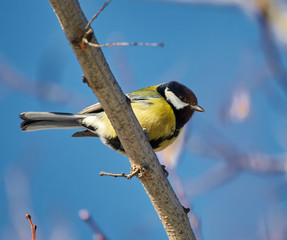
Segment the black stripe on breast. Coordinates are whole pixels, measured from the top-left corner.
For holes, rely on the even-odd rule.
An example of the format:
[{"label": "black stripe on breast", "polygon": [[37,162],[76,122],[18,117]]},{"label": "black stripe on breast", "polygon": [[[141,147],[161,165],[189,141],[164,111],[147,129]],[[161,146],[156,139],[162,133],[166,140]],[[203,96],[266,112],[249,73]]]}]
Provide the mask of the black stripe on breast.
[{"label": "black stripe on breast", "polygon": [[153,149],[156,149],[160,147],[161,143],[167,140],[170,140],[177,137],[179,135],[180,131],[180,129],[176,129],[174,132],[174,133],[167,137],[161,137],[157,139],[151,140],[150,143]]},{"label": "black stripe on breast", "polygon": [[[160,137],[160,138],[149,141],[153,149],[156,149],[160,147],[161,143],[162,143],[167,140],[171,140],[179,135],[180,131],[180,129],[176,129],[173,134],[172,134],[167,137]],[[120,152],[125,153],[125,151],[118,137],[114,137],[116,138],[105,139],[105,143],[113,149]]]},{"label": "black stripe on breast", "polygon": [[105,143],[113,149],[117,151],[125,152],[125,151],[118,137],[114,137],[116,138],[105,139]]}]

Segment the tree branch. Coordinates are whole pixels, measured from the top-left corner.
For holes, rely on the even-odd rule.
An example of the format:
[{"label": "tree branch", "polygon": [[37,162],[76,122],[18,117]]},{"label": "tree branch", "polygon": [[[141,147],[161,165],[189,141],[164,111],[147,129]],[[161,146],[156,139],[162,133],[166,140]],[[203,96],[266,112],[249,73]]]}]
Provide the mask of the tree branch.
[{"label": "tree branch", "polygon": [[[126,98],[116,81],[106,61],[100,48],[93,48],[82,42],[82,39],[85,34],[85,27],[88,22],[76,0],[49,0],[57,16],[69,42],[81,66],[88,84],[99,100],[116,132],[129,158],[132,168],[145,169],[145,172],[139,178],[151,200],[159,216],[170,239],[196,239],[190,225],[189,221],[185,212],[163,172],[160,164],[157,158],[139,124]],[[98,44],[98,43],[93,33],[88,40],[93,43]]]},{"label": "tree branch", "polygon": [[36,240],[36,232],[37,226],[33,224],[31,217],[29,214],[26,214],[26,218],[29,222],[31,227],[32,233],[32,239],[30,240]]}]

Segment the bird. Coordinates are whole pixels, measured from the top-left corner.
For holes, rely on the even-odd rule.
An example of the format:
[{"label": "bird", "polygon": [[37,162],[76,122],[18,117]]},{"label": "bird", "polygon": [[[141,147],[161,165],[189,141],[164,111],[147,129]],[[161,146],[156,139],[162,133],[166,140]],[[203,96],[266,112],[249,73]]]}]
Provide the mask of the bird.
[{"label": "bird", "polygon": [[[137,90],[126,95],[136,116],[150,143],[155,152],[160,151],[172,144],[179,135],[185,124],[192,118],[194,111],[204,112],[204,109],[198,105],[197,97],[188,87],[176,81],[169,82]],[[72,137],[99,137],[104,144],[121,153],[125,154],[125,151],[119,139],[106,114],[99,102],[84,109],[78,113],[42,112],[22,112],[19,117],[23,120],[21,124],[21,128],[23,132],[27,132],[48,129],[84,129],[73,134]]]}]

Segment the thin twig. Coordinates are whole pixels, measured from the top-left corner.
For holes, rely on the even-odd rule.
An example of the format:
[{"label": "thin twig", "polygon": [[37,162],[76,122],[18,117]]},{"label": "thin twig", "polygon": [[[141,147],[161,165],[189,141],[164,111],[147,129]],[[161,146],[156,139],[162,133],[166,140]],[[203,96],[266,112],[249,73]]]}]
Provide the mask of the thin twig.
[{"label": "thin twig", "polygon": [[94,220],[88,211],[84,209],[83,209],[79,211],[79,216],[90,228],[93,231],[94,235],[94,239],[101,240],[105,240],[109,239],[105,236],[103,232]]},{"label": "thin twig", "polygon": [[[66,105],[71,108],[76,109],[82,108],[82,106],[87,105],[91,103],[88,97],[85,97],[75,92],[73,92],[56,83],[43,81],[39,78],[39,82],[26,77],[19,72],[14,66],[8,65],[5,61],[0,61],[0,84],[10,90],[16,91],[22,94],[24,94],[39,100],[43,100],[54,103],[58,103]],[[41,84],[38,83],[41,82]]]},{"label": "thin twig", "polygon": [[154,43],[136,42],[129,43],[127,42],[120,42],[101,44],[92,43],[89,41],[89,37],[92,33],[93,35],[93,30],[89,28],[91,24],[105,8],[110,2],[112,0],[108,0],[90,20],[85,27],[85,34],[84,34],[82,39],[82,43],[90,46],[98,48],[102,47],[121,46],[143,46],[160,47],[164,47],[164,44],[162,43]]},{"label": "thin twig", "polygon": [[261,36],[262,45],[264,54],[265,54],[267,64],[271,72],[277,80],[282,89],[287,93],[287,73],[277,48],[275,39],[274,38],[271,28],[270,23],[263,8],[261,14],[258,14],[258,21],[260,26]]},{"label": "thin twig", "polygon": [[155,43],[139,42],[118,42],[102,44],[98,44],[92,43],[88,41],[85,41],[86,44],[92,47],[101,48],[99,47],[104,47],[121,46],[142,46],[159,47],[164,47],[164,43]]},{"label": "thin twig", "polygon": [[31,217],[29,214],[26,214],[26,218],[27,218],[30,224],[32,232],[32,240],[36,240],[36,232],[37,226],[33,224]]},{"label": "thin twig", "polygon": [[119,177],[123,177],[129,179],[130,179],[134,176],[140,172],[140,169],[134,169],[131,173],[127,175],[127,174],[124,173],[118,174],[104,172],[100,172],[100,176],[108,176]]},{"label": "thin twig", "polygon": [[92,18],[88,23],[85,28],[87,30],[90,26],[91,24],[98,16],[110,2],[112,0],[108,0],[99,10]]}]

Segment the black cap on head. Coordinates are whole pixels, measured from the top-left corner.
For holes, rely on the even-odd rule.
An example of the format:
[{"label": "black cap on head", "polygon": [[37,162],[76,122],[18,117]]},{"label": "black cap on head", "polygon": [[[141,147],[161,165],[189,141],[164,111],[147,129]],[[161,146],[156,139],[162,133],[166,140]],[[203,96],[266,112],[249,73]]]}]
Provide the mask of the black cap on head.
[{"label": "black cap on head", "polygon": [[175,106],[174,107],[178,109],[189,105],[189,107],[196,111],[204,112],[204,111],[201,107],[197,105],[198,102],[196,97],[194,93],[187,87],[180,83],[175,81],[172,81],[165,84],[163,84],[158,87],[158,91],[162,94],[164,94],[163,96],[168,100],[166,101],[172,102],[168,95],[167,94],[166,90],[173,93],[180,101],[176,101],[178,102],[182,102],[178,108],[175,104],[175,102],[171,103]]},{"label": "black cap on head", "polygon": [[170,81],[172,82],[167,83],[166,87],[167,87],[182,101],[186,103],[189,103],[189,105],[197,105],[197,99],[194,93],[188,88],[182,84],[178,82],[174,81]]}]

